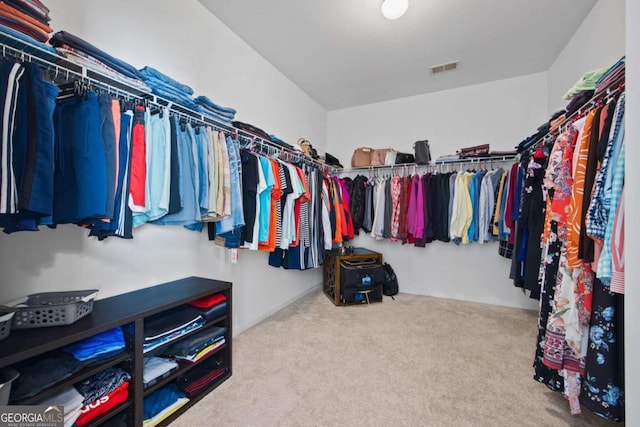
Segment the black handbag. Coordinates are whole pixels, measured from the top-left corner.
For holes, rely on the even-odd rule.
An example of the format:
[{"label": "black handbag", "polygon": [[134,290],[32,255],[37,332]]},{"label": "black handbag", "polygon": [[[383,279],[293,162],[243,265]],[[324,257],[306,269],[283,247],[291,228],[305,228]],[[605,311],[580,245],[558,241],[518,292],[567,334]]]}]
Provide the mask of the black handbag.
[{"label": "black handbag", "polygon": [[431,155],[428,140],[424,140],[420,141],[416,141],[414,144],[415,158],[415,163],[422,165],[430,163],[431,159]]},{"label": "black handbag", "polygon": [[398,152],[396,155],[395,164],[411,164],[415,163],[415,159],[413,154],[407,153],[402,153]]}]

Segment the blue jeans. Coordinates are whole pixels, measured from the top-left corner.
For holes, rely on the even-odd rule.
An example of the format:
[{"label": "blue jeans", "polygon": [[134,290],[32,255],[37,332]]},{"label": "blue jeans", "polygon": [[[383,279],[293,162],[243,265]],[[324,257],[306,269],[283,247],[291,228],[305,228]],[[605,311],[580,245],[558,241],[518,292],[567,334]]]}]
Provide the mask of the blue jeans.
[{"label": "blue jeans", "polygon": [[193,101],[193,99],[187,94],[157,79],[151,78],[145,78],[144,82],[152,89],[152,93],[184,106],[195,111],[201,111],[201,107]]},{"label": "blue jeans", "polygon": [[234,141],[229,136],[226,140],[228,150],[229,160],[231,188],[231,215],[215,223],[216,225],[216,234],[219,235],[238,229],[245,225],[243,208],[242,191],[242,181],[241,162],[239,150],[239,141]]},{"label": "blue jeans", "polygon": [[199,106],[197,107],[201,108],[197,111],[201,111],[210,117],[219,122],[225,124],[232,125],[232,119],[219,115],[216,111],[208,109],[207,107]]},{"label": "blue jeans", "polygon": [[187,94],[188,95],[193,95],[194,91],[190,86],[181,83],[177,81],[155,69],[149,66],[146,66],[139,70],[145,80],[150,79],[157,80],[169,86],[173,87],[179,91]]},{"label": "blue jeans", "polygon": [[180,167],[180,189],[182,210],[174,214],[166,215],[153,223],[164,225],[182,225],[190,227],[200,224],[200,215],[198,203],[196,198],[195,175],[195,168],[194,157],[192,148],[195,143],[194,133],[190,124],[186,124],[183,131],[182,125],[178,123],[178,119],[175,115],[170,118],[175,124],[178,130],[178,156]]},{"label": "blue jeans", "polygon": [[230,107],[223,107],[216,104],[212,101],[206,96],[199,96],[195,98],[195,102],[208,109],[215,112],[219,115],[231,119],[233,119],[237,111]]}]

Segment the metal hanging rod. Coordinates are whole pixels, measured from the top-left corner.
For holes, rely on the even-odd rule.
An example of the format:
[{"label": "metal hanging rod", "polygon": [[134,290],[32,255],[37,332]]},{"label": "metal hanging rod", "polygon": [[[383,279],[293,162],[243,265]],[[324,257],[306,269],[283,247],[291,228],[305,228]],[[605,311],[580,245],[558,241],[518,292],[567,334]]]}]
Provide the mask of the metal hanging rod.
[{"label": "metal hanging rod", "polygon": [[0,33],[0,44],[4,58],[13,57],[23,62],[32,62],[40,65],[59,78],[63,78],[67,81],[78,80],[96,88],[101,89],[116,96],[150,105],[159,108],[167,108],[172,113],[195,125],[209,126],[223,132],[229,133],[246,142],[250,142],[252,148],[256,144],[267,147],[273,151],[273,155],[278,154],[292,161],[301,162],[320,169],[324,172],[331,172],[336,170],[337,168],[307,157],[296,151],[279,145],[246,131],[236,128],[229,124],[223,123],[205,113],[192,110],[165,98],[141,90],[122,80],[118,80],[99,71],[75,63],[68,59],[41,47],[30,44],[8,34]]},{"label": "metal hanging rod", "polygon": [[533,152],[551,138],[554,138],[565,130],[573,123],[574,119],[576,119],[587,113],[597,106],[603,98],[607,98],[614,95],[618,92],[622,92],[625,87],[625,75],[623,75],[608,86],[606,90],[596,93],[581,107],[571,115],[567,117],[552,131],[548,132],[537,140],[524,151]]},{"label": "metal hanging rod", "polygon": [[514,161],[518,157],[515,155],[511,155],[507,156],[475,157],[473,158],[461,159],[453,161],[444,161],[421,165],[419,164],[407,164],[385,165],[376,165],[360,167],[355,167],[341,171],[339,173],[358,173],[369,170],[371,171],[388,169],[392,170],[401,170],[407,168],[413,169],[414,171],[421,168],[429,170],[440,170],[449,165],[451,166],[462,165],[480,164],[488,162],[499,162]]}]

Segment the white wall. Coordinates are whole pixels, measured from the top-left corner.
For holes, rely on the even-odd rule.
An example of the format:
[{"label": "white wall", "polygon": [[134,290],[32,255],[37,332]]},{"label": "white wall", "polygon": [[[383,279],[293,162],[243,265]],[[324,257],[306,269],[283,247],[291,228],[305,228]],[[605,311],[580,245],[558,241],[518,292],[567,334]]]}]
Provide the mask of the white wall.
[{"label": "white wall", "polygon": [[569,103],[561,98],[586,72],[611,66],[625,54],[625,0],[599,0],[573,36],[548,70],[548,110],[549,114],[565,107]]},{"label": "white wall", "polygon": [[637,118],[640,117],[640,28],[637,21],[640,16],[640,0],[628,0],[626,12],[627,55],[626,82],[627,91],[625,133],[626,166],[625,193],[625,257],[626,261],[625,312],[625,360],[626,424],[630,426],[640,425],[640,366],[637,362],[640,354],[640,291],[638,278],[640,274],[640,224],[637,219],[640,218],[640,182],[636,168],[640,163],[640,123]]},{"label": "white wall", "polygon": [[[218,103],[238,108],[237,119],[252,123],[291,142],[305,136],[322,150],[326,140],[326,114],[323,109],[224,25],[197,1],[139,0],[134,2],[123,0],[49,0],[53,29],[70,31],[109,53],[139,67],[150,65],[193,87],[197,94],[205,94]],[[178,227],[162,227],[146,225],[135,231],[132,242],[110,238],[105,242],[87,238],[85,230],[69,225],[53,230],[0,236],[1,261],[4,284],[0,291],[0,301],[6,301],[29,293],[65,289],[101,288],[101,298],[191,275],[232,281],[234,285],[234,325],[236,333],[249,327],[317,286],[322,281],[320,271],[291,272],[268,267],[266,254],[241,252],[238,265],[230,265],[227,251],[208,241],[205,234],[197,234]]]},{"label": "white wall", "polygon": [[[334,111],[328,114],[328,151],[338,156],[345,165],[349,165],[352,152],[358,146],[368,146],[376,148],[393,147],[401,151],[412,152],[413,140],[429,139],[434,159],[443,154],[454,153],[459,148],[488,142],[492,149],[511,149],[547,119],[546,72],[530,75],[374,104]],[[369,236],[359,236],[354,244],[382,252],[398,274],[402,292],[429,295],[525,308],[536,308],[538,304],[522,294],[508,278],[511,261],[499,257],[497,244],[473,244],[457,246],[452,243],[434,242],[423,249],[386,241],[377,241]]]}]

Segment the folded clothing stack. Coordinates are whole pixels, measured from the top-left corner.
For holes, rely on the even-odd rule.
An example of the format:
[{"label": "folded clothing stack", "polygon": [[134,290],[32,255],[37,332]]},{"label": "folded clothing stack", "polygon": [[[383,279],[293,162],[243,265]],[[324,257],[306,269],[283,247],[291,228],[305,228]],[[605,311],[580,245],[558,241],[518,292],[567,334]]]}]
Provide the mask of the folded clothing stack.
[{"label": "folded clothing stack", "polygon": [[152,393],[148,396],[144,398],[143,419],[143,427],[153,427],[157,425],[167,418],[181,407],[190,401],[183,392],[179,390],[176,384],[172,383]]},{"label": "folded clothing stack", "polygon": [[594,90],[584,90],[579,92],[574,96],[566,107],[566,117],[570,117],[591,99],[594,93]]},{"label": "folded clothing stack", "polygon": [[37,405],[49,406],[56,405],[56,406],[61,405],[64,409],[64,427],[72,427],[81,414],[81,410],[83,406],[84,397],[73,387],[69,387],[61,392],[48,398],[36,402]]},{"label": "folded clothing stack", "polygon": [[114,356],[122,352],[125,348],[124,334],[120,326],[90,337],[67,346],[63,347],[63,351],[70,354],[76,359],[80,361],[100,361]]},{"label": "folded clothing stack", "polygon": [[117,73],[133,80],[139,81],[143,78],[136,68],[125,62],[108,54],[82,39],[72,34],[65,31],[60,31],[53,35],[49,42],[56,48],[60,48],[64,47],[67,51],[72,50],[77,54],[83,54],[85,58],[89,58],[96,63],[102,64]]},{"label": "folded clothing stack", "polygon": [[14,0],[0,2],[0,24],[23,34],[37,42],[46,42],[52,30],[49,25],[49,9],[38,1]]},{"label": "folded clothing stack", "polygon": [[132,78],[120,73],[119,72],[90,55],[82,51],[67,44],[63,44],[57,48],[57,52],[69,60],[77,64],[102,74],[114,80],[124,82],[133,87],[143,92],[151,93],[151,89],[142,81],[136,78]]},{"label": "folded clothing stack", "polygon": [[88,405],[106,395],[117,388],[124,383],[130,381],[131,377],[128,373],[120,368],[114,367],[110,367],[94,375],[75,385],[78,390],[84,397],[83,404]]},{"label": "folded clothing stack", "polygon": [[446,155],[440,156],[437,160],[436,158],[436,163],[458,162],[460,159],[459,155],[455,154],[456,155]]},{"label": "folded clothing stack", "polygon": [[36,395],[43,390],[64,380],[91,363],[87,361],[79,361],[69,354],[62,352],[55,352],[36,360],[30,359],[13,366],[13,368],[19,372],[20,376],[13,382],[10,397],[10,404],[16,404],[25,399]]},{"label": "folded clothing stack", "polygon": [[479,145],[462,148],[458,151],[458,154],[461,159],[472,158],[485,157],[489,157],[490,144],[482,144]]},{"label": "folded clothing stack", "polygon": [[221,293],[217,293],[189,302],[189,305],[199,309],[206,321],[210,321],[227,313],[227,307],[226,296]]},{"label": "folded clothing stack", "polygon": [[201,107],[202,111],[213,117],[215,119],[223,123],[231,125],[236,113],[236,110],[230,107],[225,107],[217,105],[206,96],[198,96],[194,101]]},{"label": "folded clothing stack", "polygon": [[606,71],[606,73],[602,75],[596,83],[595,92],[596,95],[602,93],[609,87],[616,82],[619,81],[625,77],[626,61],[626,57],[622,57],[619,61]]},{"label": "folded clothing stack", "polygon": [[143,364],[143,377],[144,387],[146,388],[151,386],[170,375],[173,372],[179,368],[178,364],[175,360],[158,357],[145,357]]},{"label": "folded clothing stack", "polygon": [[591,90],[595,90],[597,82],[606,74],[609,68],[603,68],[596,70],[590,71],[584,74],[563,97],[564,100],[570,100],[579,93],[583,91]]},{"label": "folded clothing stack", "polygon": [[196,103],[192,97],[193,93],[193,89],[189,86],[179,82],[157,70],[148,66],[146,66],[138,71],[142,79],[151,89],[152,93],[190,109],[196,111],[201,111],[201,107]]},{"label": "folded clothing stack", "polygon": [[123,383],[115,389],[88,405],[84,406],[81,410],[81,416],[75,421],[75,426],[82,427],[98,417],[110,411],[126,401],[128,397],[128,390],[130,381],[128,381]]},{"label": "folded clothing stack", "polygon": [[205,321],[199,310],[186,305],[182,305],[158,314],[150,316],[145,320],[144,329],[144,338],[143,351],[148,352],[164,344],[174,340],[192,331],[200,328],[204,325]]},{"label": "folded clothing stack", "polygon": [[225,338],[226,328],[222,327],[211,327],[190,336],[169,347],[164,353],[166,356],[173,356],[177,359],[195,363],[216,349],[226,343]]},{"label": "folded clothing stack", "polygon": [[488,153],[491,156],[515,156],[517,153],[517,151],[515,150],[493,150]]},{"label": "folded clothing stack", "polygon": [[226,368],[220,361],[213,357],[202,362],[186,373],[178,378],[176,382],[179,388],[187,394],[190,398],[196,395],[201,391],[206,388],[219,378],[226,372]]}]

